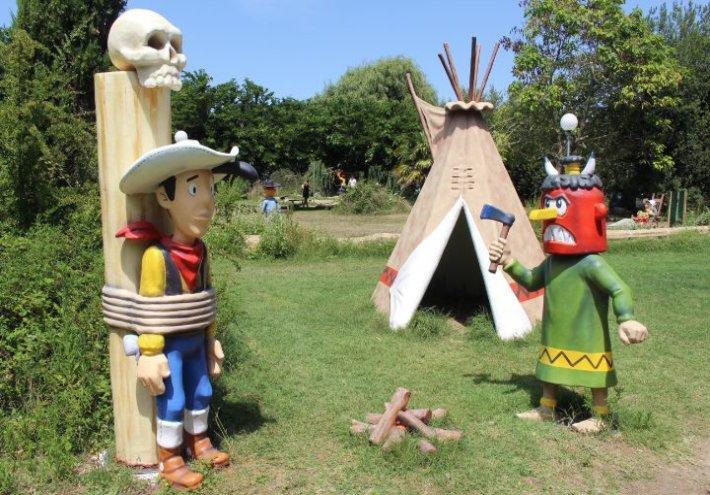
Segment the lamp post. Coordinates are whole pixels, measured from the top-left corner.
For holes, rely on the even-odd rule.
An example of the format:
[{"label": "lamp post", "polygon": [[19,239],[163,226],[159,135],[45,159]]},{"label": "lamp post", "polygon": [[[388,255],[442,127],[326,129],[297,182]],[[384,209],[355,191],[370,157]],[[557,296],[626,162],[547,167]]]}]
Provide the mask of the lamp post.
[{"label": "lamp post", "polygon": [[566,113],[561,117],[560,122],[560,126],[565,132],[566,136],[567,152],[567,156],[571,156],[571,132],[577,128],[578,124],[578,119],[574,114],[570,113]]}]

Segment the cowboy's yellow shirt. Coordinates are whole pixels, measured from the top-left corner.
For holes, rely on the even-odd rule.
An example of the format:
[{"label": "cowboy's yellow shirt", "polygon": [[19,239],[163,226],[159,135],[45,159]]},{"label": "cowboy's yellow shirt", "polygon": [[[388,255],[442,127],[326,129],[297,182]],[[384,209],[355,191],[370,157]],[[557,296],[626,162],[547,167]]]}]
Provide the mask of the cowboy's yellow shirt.
[{"label": "cowboy's yellow shirt", "polygon": [[[166,269],[164,256],[160,248],[154,245],[147,248],[144,253],[142,259],[139,295],[149,297],[155,297],[164,296],[166,288]],[[214,322],[206,328],[206,334],[211,337],[215,335],[216,326]],[[180,276],[183,294],[190,292],[183,278]],[[208,270],[207,277],[207,286],[211,285],[210,280],[210,274]]]}]

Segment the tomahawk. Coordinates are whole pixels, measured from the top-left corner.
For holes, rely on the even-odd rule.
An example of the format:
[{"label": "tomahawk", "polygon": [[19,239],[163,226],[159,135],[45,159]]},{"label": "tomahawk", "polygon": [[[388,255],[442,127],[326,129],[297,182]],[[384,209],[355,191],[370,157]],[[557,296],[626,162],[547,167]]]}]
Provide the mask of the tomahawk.
[{"label": "tomahawk", "polygon": [[[513,214],[507,213],[489,204],[484,204],[479,217],[484,220],[492,220],[497,221],[503,224],[500,233],[500,238],[507,238],[510,228],[515,221],[515,217]],[[494,273],[497,271],[498,263],[492,261],[489,266],[489,272]]]}]

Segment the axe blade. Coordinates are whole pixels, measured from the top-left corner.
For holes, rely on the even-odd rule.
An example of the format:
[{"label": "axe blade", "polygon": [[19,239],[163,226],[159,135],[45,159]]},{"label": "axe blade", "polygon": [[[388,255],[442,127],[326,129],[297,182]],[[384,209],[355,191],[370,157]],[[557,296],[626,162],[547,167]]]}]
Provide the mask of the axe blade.
[{"label": "axe blade", "polygon": [[514,223],[515,219],[514,215],[503,211],[489,204],[484,204],[480,213],[480,218],[484,220],[492,220],[497,221],[505,225],[510,226]]}]

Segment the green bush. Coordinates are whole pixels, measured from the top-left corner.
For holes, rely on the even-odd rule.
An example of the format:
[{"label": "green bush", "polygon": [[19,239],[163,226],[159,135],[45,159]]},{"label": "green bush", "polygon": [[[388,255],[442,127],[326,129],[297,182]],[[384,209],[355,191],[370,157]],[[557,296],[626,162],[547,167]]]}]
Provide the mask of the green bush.
[{"label": "green bush", "polygon": [[698,226],[706,226],[710,225],[710,209],[705,209],[705,210],[696,215],[692,220],[691,224]]},{"label": "green bush", "polygon": [[247,199],[251,186],[249,182],[241,178],[235,178],[231,180],[226,179],[217,183],[216,187],[215,200],[217,212],[217,217],[223,219],[229,219],[235,214],[240,212],[243,207],[243,201]]},{"label": "green bush", "polygon": [[288,215],[273,215],[265,224],[258,247],[258,253],[270,258],[279,259],[288,258],[293,256],[297,253],[306,232]]},{"label": "green bush", "polygon": [[394,247],[395,241],[389,240],[374,242],[355,242],[337,239],[331,236],[316,233],[303,227],[293,220],[291,216],[281,214],[261,223],[263,228],[260,241],[256,251],[256,255],[276,259],[296,257],[300,259],[328,259],[348,257],[387,257]]},{"label": "green bush", "polygon": [[259,235],[264,232],[266,225],[263,213],[247,212],[249,213],[240,213],[234,216],[231,222],[238,224],[245,235]]},{"label": "green bush", "polygon": [[74,238],[76,249],[96,251],[102,249],[101,216],[100,193],[96,184],[88,184],[82,187],[61,189],[56,192],[56,204],[39,217],[38,224],[45,224],[61,226]]},{"label": "green bush", "polygon": [[337,211],[342,213],[355,214],[389,213],[394,212],[407,211],[409,207],[408,203],[401,197],[392,193],[382,186],[376,183],[362,181],[358,183],[356,187],[348,189],[340,198],[340,203],[337,207]]},{"label": "green bush", "polygon": [[[100,237],[99,225],[89,220],[96,214],[89,201],[61,217],[70,220],[66,226],[35,226],[24,235],[0,237],[0,265],[4,268],[0,281],[0,416],[0,458],[8,457],[34,465],[46,464],[46,469],[37,468],[48,480],[71,476],[75,455],[104,442],[111,428],[111,413],[106,328],[101,318],[99,296],[103,280],[103,261],[97,241]],[[3,473],[3,485],[10,484]]]},{"label": "green bush", "polygon": [[299,247],[298,256],[299,259],[327,259],[349,257],[353,258],[374,257],[387,258],[394,248],[396,241],[392,240],[386,240],[366,242],[355,242],[348,240],[337,239],[331,236],[316,235],[306,232]]},{"label": "green bush", "polygon": [[245,235],[246,235],[244,224],[233,221],[231,222],[219,222],[212,226],[203,240],[207,246],[210,258],[212,259],[216,256],[224,257],[235,263],[245,255],[246,247]]},{"label": "green bush", "polygon": [[702,212],[704,210],[708,208],[708,203],[704,197],[701,190],[697,187],[694,186],[687,189],[687,209],[690,211]]}]

